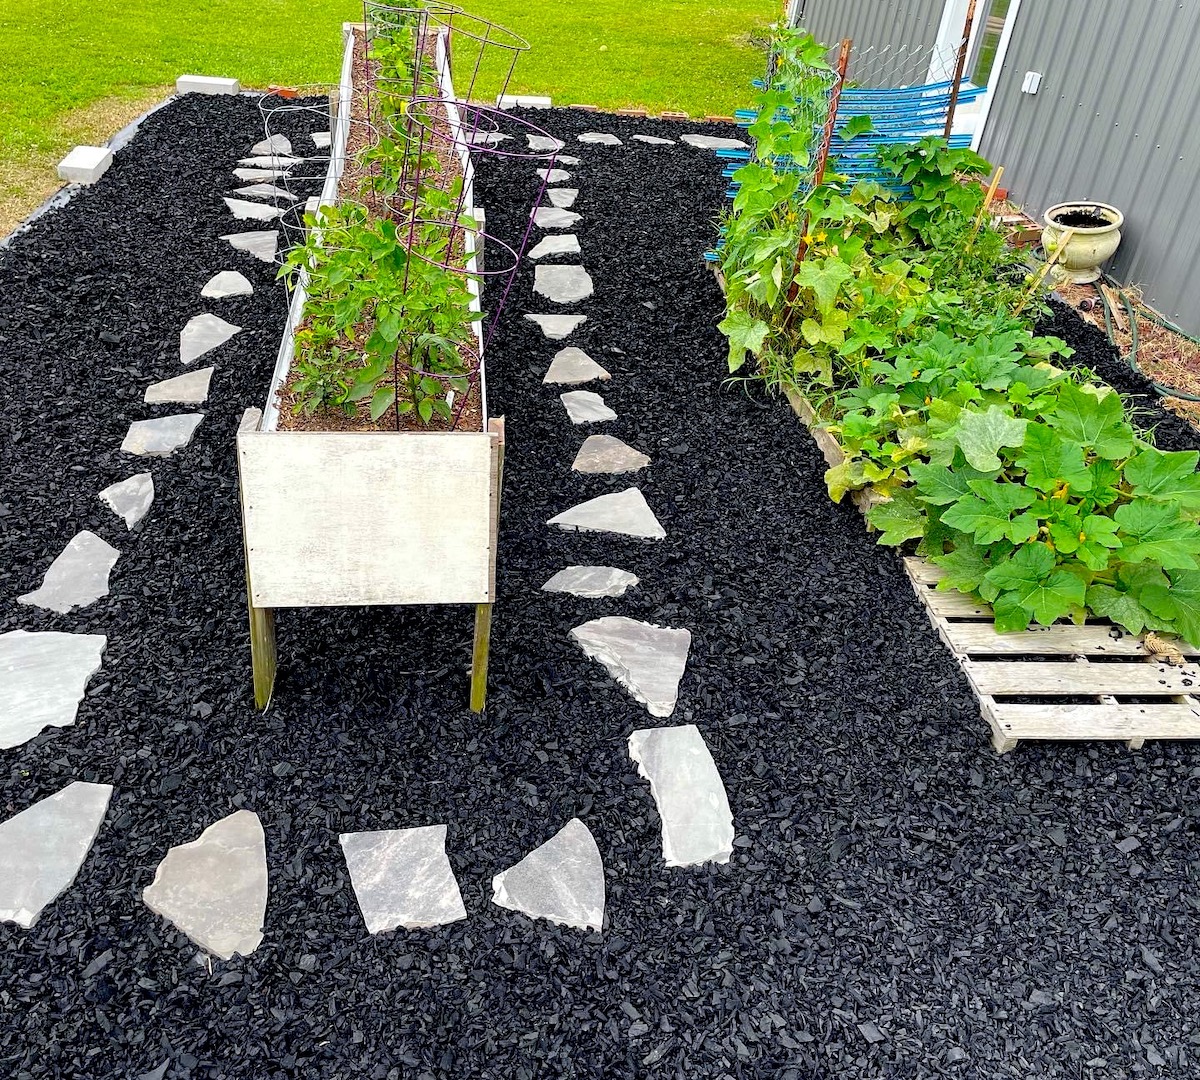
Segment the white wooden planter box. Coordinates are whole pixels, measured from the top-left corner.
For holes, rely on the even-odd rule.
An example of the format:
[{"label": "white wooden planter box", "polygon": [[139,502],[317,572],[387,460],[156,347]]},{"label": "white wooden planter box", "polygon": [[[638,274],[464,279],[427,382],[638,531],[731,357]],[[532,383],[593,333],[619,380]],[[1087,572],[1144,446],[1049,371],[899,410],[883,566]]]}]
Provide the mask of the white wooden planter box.
[{"label": "white wooden planter box", "polygon": [[[271,698],[275,671],[273,609],[287,607],[457,603],[477,605],[471,703],[476,710],[483,708],[491,606],[495,599],[495,565],[503,448],[503,420],[488,420],[480,320],[473,323],[480,355],[480,391],[484,431],[339,432],[278,431],[279,395],[293,360],[293,335],[303,318],[306,295],[303,277],[296,287],[267,402],[258,424],[242,425],[237,442],[256,701],[263,708]],[[351,106],[354,35],[364,29],[348,23],[337,112],[332,122],[329,169],[320,202],[333,205],[344,164]],[[435,43],[439,82],[452,127],[460,126],[443,31]],[[473,209],[473,167],[463,147],[464,211]],[[476,271],[475,235],[465,233],[468,272]],[[468,278],[472,309],[480,311],[478,281]]]}]

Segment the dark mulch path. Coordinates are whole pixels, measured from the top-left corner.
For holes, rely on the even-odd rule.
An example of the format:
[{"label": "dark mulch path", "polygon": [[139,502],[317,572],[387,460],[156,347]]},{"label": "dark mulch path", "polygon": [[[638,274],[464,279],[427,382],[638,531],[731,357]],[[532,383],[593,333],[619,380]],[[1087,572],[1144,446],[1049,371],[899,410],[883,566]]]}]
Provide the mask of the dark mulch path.
[{"label": "dark mulch path", "polygon": [[[168,1062],[166,1078],[684,1077],[1118,1077],[1191,1074],[1200,988],[1197,966],[1195,748],[1028,745],[1000,759],[955,663],[939,645],[893,555],[875,547],[855,510],[827,502],[819,456],[789,410],[724,383],[719,290],[699,261],[724,189],[713,156],[686,148],[576,146],[582,259],[598,284],[579,343],[615,375],[602,392],[621,417],[607,429],[655,459],[636,479],[669,533],[658,545],[547,531],[544,519],[579,500],[627,484],[568,472],[581,437],[540,377],[557,347],[530,323],[532,267],[523,268],[488,363],[493,412],[506,414],[510,433],[489,712],[480,720],[465,709],[471,621],[466,609],[286,612],[279,617],[281,678],[266,716],[252,710],[232,437],[242,407],[262,401],[285,311],[267,267],[229,254],[216,234],[231,230],[213,195],[228,189],[231,163],[259,135],[252,101],[185,101],[155,116],[101,185],[42,222],[0,260],[0,385],[2,628],[104,630],[110,648],[76,725],[3,753],[5,814],[80,778],[115,783],[112,811],[78,880],[30,932],[0,926],[0,1072],[9,1077],[132,1077]],[[739,838],[729,866],[667,871],[661,864],[654,804],[625,753],[629,731],[656,723],[567,642],[570,625],[609,611],[692,629],[695,643],[674,721],[698,723],[726,780]],[[265,941],[253,956],[211,966],[138,900],[165,851],[240,805],[259,812],[266,827],[271,884]],[[207,274],[229,265],[252,275],[258,294],[212,308],[248,328],[218,354],[214,394],[193,447],[152,467],[160,494],[141,532],[130,535],[93,500],[96,490],[138,468],[116,452],[146,382],[175,372],[176,337]],[[337,846],[337,832],[442,822],[470,917],[440,931],[366,935]],[[491,906],[489,879],[575,816],[593,829],[609,876],[606,932],[587,936]],[[91,527],[122,549],[111,596],[76,616],[52,617],[13,604],[78,527]],[[479,192],[493,232],[512,236],[535,189],[532,168],[480,162]],[[620,600],[582,601],[538,592],[562,565],[593,560],[628,567],[643,583]],[[679,134],[678,125],[557,111],[533,118],[563,138],[585,130]]]}]

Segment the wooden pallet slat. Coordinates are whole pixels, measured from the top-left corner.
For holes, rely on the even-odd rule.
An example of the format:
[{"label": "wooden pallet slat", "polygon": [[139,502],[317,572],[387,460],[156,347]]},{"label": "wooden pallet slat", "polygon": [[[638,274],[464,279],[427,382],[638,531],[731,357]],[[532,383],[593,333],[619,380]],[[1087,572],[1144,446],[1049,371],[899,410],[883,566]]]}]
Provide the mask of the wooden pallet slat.
[{"label": "wooden pallet slat", "polygon": [[1099,625],[1058,625],[1032,628],[1018,633],[997,633],[990,622],[947,621],[945,628],[947,642],[955,653],[968,656],[997,655],[1123,656],[1145,658],[1147,653],[1140,640],[1130,635],[1114,637],[1110,627]]},{"label": "wooden pallet slat", "polygon": [[1196,738],[1200,719],[1197,710],[1184,704],[1163,703],[1153,704],[1120,704],[1101,707],[1091,704],[1017,704],[987,701],[988,719],[1010,739],[1052,739],[1071,740],[1108,739],[1129,740],[1151,738]]},{"label": "wooden pallet slat", "polygon": [[1013,662],[963,659],[962,665],[969,679],[981,695],[1029,695],[1046,694],[1087,696],[1108,695],[1135,696],[1171,696],[1200,690],[1200,671],[1195,667],[1174,667],[1166,664],[1130,663],[1094,664],[1080,665],[1072,662],[1050,661]]}]

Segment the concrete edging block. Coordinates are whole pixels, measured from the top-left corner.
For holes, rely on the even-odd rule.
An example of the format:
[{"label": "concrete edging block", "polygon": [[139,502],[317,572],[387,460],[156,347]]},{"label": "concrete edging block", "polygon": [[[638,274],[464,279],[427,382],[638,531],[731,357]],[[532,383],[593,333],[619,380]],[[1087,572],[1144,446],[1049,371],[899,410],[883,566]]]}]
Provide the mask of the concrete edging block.
[{"label": "concrete edging block", "polygon": [[238,79],[195,75],[180,75],[176,81],[176,89],[178,94],[197,93],[219,95],[238,95],[242,90]]},{"label": "concrete edging block", "polygon": [[112,165],[113,153],[110,147],[77,146],[57,165],[57,173],[60,178],[69,182],[84,184],[94,184]]}]

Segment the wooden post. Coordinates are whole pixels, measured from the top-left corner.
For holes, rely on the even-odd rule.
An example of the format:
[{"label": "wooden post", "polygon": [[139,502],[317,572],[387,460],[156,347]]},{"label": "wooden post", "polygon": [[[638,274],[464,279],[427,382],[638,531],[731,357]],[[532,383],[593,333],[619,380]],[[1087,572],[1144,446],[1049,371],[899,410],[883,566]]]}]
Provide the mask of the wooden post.
[{"label": "wooden post", "polygon": [[476,605],[471,674],[470,705],[471,711],[481,713],[486,705],[488,667],[490,652],[490,638],[496,586],[495,564],[498,545],[499,515],[501,500],[505,443],[505,418],[497,418],[489,421],[488,430],[497,436],[494,481],[491,497],[492,504],[490,541],[491,545],[491,574],[492,602]]},{"label": "wooden post", "polygon": [[963,35],[957,58],[955,71],[951,85],[947,117],[944,133],[944,138],[949,141],[952,131],[953,121],[957,103],[960,84],[965,68],[967,50],[969,46],[977,0],[970,0],[964,24]]},{"label": "wooden post", "polygon": [[258,708],[265,709],[270,701],[273,691],[277,667],[277,660],[274,609],[255,607],[250,596],[250,583],[247,575],[248,606],[255,703]]}]

